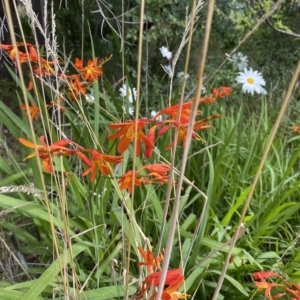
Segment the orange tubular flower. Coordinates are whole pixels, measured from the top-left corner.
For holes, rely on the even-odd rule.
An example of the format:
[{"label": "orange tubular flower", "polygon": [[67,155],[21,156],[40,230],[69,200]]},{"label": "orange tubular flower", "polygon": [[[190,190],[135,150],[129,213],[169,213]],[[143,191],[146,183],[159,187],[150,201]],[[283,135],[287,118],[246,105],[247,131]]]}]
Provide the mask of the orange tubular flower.
[{"label": "orange tubular flower", "polygon": [[[181,293],[177,291],[183,283],[184,281],[184,276],[180,276],[177,281],[173,284],[169,286],[162,292],[161,299],[164,300],[171,300],[186,299],[187,295],[185,293]],[[149,299],[151,299],[156,298],[157,294],[157,293],[152,294]]]},{"label": "orange tubular flower", "polygon": [[145,169],[149,171],[151,173],[157,173],[161,175],[167,175],[167,172],[169,172],[171,167],[167,164],[162,163],[158,164],[149,164],[142,167],[141,169]]},{"label": "orange tubular flower", "polygon": [[215,102],[215,98],[211,96],[207,97],[204,97],[204,101],[203,101],[206,105],[210,105]]},{"label": "orange tubular flower", "polygon": [[[194,101],[188,101],[190,102],[186,102],[181,105],[181,112],[179,120],[180,123],[188,123],[190,119],[191,109],[193,102]],[[178,112],[179,108],[179,104],[173,106],[165,108],[158,112],[153,118],[154,119],[158,118],[159,116],[163,114],[167,114],[171,116],[173,120],[177,120]],[[200,112],[198,109],[197,114],[197,116]]]},{"label": "orange tubular flower", "polygon": [[81,70],[83,67],[83,62],[84,60],[83,59],[75,58],[75,62],[74,65],[77,69]]},{"label": "orange tubular flower", "polygon": [[9,55],[10,59],[14,62],[16,61],[16,53],[18,53],[18,56],[21,64],[28,61],[28,57],[26,53],[19,51],[12,45],[10,45],[0,44],[0,48],[6,51]]},{"label": "orange tubular flower", "polygon": [[293,132],[300,132],[300,127],[295,125],[293,126],[292,127]]},{"label": "orange tubular flower", "polygon": [[[256,272],[252,274],[253,278],[258,281],[254,282],[257,288],[265,290],[265,297],[270,300],[274,299],[278,299],[283,297],[290,299],[300,300],[300,285],[290,282],[286,281],[281,275],[275,272],[271,271],[264,271],[262,272]],[[272,277],[277,277],[280,282],[280,283],[272,283],[265,281]],[[274,292],[272,296],[271,291],[273,287],[281,287],[277,289],[281,292],[274,295]],[[291,298],[294,297],[296,298]]]},{"label": "orange tubular flower", "polygon": [[[33,71],[36,75],[41,76],[50,76],[54,74],[55,72],[54,67],[53,69],[54,62],[52,61],[48,61],[42,58],[40,60],[40,64],[38,64],[33,67]],[[38,60],[34,62],[38,63]]]},{"label": "orange tubular flower", "polygon": [[130,170],[124,174],[118,182],[120,185],[120,189],[122,190],[127,189],[128,193],[132,193],[132,189],[133,181],[134,179],[134,185],[137,186],[141,186],[142,184],[142,180],[143,179],[139,178],[139,174],[137,172],[133,172],[133,170]]},{"label": "orange tubular flower", "polygon": [[271,271],[264,271],[262,272],[254,272],[252,275],[255,280],[265,280],[266,278],[273,277],[277,277],[281,278],[283,277],[278,274],[278,273]]},{"label": "orange tubular flower", "polygon": [[138,249],[142,256],[143,256],[144,262],[142,262],[138,263],[138,266],[146,266],[149,274],[151,274],[155,271],[160,271],[161,269],[160,263],[163,259],[163,254],[161,253],[156,257],[154,259],[153,252],[149,250],[145,251],[144,249],[139,246],[138,245]]},{"label": "orange tubular flower", "polygon": [[67,88],[71,91],[70,96],[72,100],[76,102],[77,101],[76,97],[77,97],[81,94],[85,95],[86,93],[86,89],[85,87],[86,83],[84,82],[80,82],[80,76],[78,75],[72,75],[68,77],[71,78],[71,79],[69,83],[69,88]]},{"label": "orange tubular flower", "polygon": [[[147,138],[154,146],[155,138],[155,131],[157,127],[157,125],[155,125],[151,127],[148,133]],[[150,158],[152,156],[154,148],[150,147],[148,147],[147,144],[145,150],[144,155],[145,157]]]},{"label": "orange tubular flower", "polygon": [[151,173],[149,173],[143,177],[143,182],[146,184],[158,183],[161,184],[167,183],[169,179],[168,175],[167,175],[170,170],[170,166],[167,164],[162,164],[152,164],[146,165],[140,169],[140,170],[144,169],[150,172]]},{"label": "orange tubular flower", "polygon": [[138,129],[137,127],[137,136],[135,137],[135,128],[136,122],[134,121],[130,121],[126,123],[117,123],[111,124],[108,126],[112,129],[120,129],[115,133],[110,135],[106,138],[111,139],[120,138],[119,144],[117,149],[119,153],[122,153],[126,151],[129,146],[130,143],[136,138],[137,139],[137,143],[135,155],[138,156],[140,155],[141,144],[142,142],[150,149],[154,149],[154,145],[145,135],[142,131],[144,125],[148,123],[150,121],[141,119],[137,122]]},{"label": "orange tubular flower", "polygon": [[232,91],[233,90],[229,87],[222,87],[218,88],[214,88],[213,90],[213,94],[216,99],[218,99],[226,97],[230,95],[231,95]]},{"label": "orange tubular flower", "polygon": [[[300,300],[300,295],[299,291],[295,291],[287,287],[286,290],[287,292],[292,294],[295,298],[293,298],[293,299],[298,300]],[[283,293],[282,297],[284,295]],[[292,299],[292,298],[290,298],[288,299]],[[274,297],[275,299],[275,296]]]},{"label": "orange tubular flower", "polygon": [[[88,82],[93,82],[97,80],[98,78],[102,73],[102,66],[100,65],[97,66],[97,64],[98,58],[96,58],[92,60],[89,60],[86,67],[82,68],[83,67],[78,68],[80,72],[83,76]],[[80,61],[79,59],[78,61]],[[79,66],[79,63],[78,64]]]},{"label": "orange tubular flower", "polygon": [[144,262],[137,263],[139,267],[145,265],[143,266],[147,266],[148,273],[151,274],[153,273],[153,269],[155,265],[155,262],[152,251],[148,250],[146,251],[142,248],[139,246],[138,245],[138,250],[141,254],[143,256]]},{"label": "orange tubular flower", "polygon": [[[54,143],[51,145],[47,145],[45,141],[45,137],[41,135],[40,140],[42,144],[43,145],[37,145],[22,138],[19,138],[19,141],[25,146],[29,148],[37,149],[38,153],[38,155],[42,160],[43,165],[45,170],[49,172],[53,172],[53,170],[50,158],[52,156],[66,156],[74,154],[76,154],[77,150],[66,148],[67,145],[72,145],[79,148],[83,149],[83,148],[74,142],[70,140],[64,140],[58,141]],[[25,160],[31,158],[35,156],[35,152],[33,152],[25,158],[22,160]]]},{"label": "orange tubular flower", "polygon": [[273,287],[284,286],[283,284],[270,283],[266,282],[258,282],[256,281],[254,282],[256,286],[260,289],[266,289],[265,292],[265,297],[268,299],[272,299],[270,300],[274,299],[272,298],[277,296],[271,296],[271,291]]},{"label": "orange tubular flower", "polygon": [[[40,109],[32,104],[30,104],[29,107],[29,115],[32,120],[38,120],[38,114],[40,113]],[[28,116],[27,109],[26,110],[26,105],[20,105],[20,108],[26,111],[26,114],[25,112],[24,116]]]},{"label": "orange tubular flower", "polygon": [[[149,289],[150,287],[157,286],[159,285],[160,281],[161,272],[156,272],[151,274],[146,277],[143,283],[143,288],[145,291]],[[181,277],[183,277],[183,275],[181,275],[182,269],[183,268],[179,268],[175,269],[167,271],[166,279],[165,281],[165,285],[172,285],[176,284]]]},{"label": "orange tubular flower", "polygon": [[85,163],[88,167],[86,171],[82,173],[82,176],[85,176],[91,172],[91,176],[90,181],[92,182],[96,179],[97,169],[99,169],[102,175],[109,175],[111,172],[108,162],[110,163],[117,164],[121,162],[123,158],[123,156],[117,156],[102,154],[93,149],[85,149],[84,151],[88,152],[92,154],[92,160],[90,160],[81,152],[77,152],[78,157]]},{"label": "orange tubular flower", "polygon": [[[41,136],[40,139],[42,145],[37,145],[22,138],[19,138],[19,141],[24,145],[29,148],[35,148],[38,150],[38,154],[40,158],[48,157],[52,154],[60,156],[65,155],[75,154],[77,150],[75,150],[67,148],[65,147],[70,144],[79,148],[83,149],[83,148],[74,142],[70,140],[62,140],[52,143],[54,144],[48,145],[45,141],[45,136]],[[35,152],[25,158],[24,160],[31,158],[35,156]]]},{"label": "orange tubular flower", "polygon": [[[186,142],[186,137],[188,128],[187,126],[189,125],[180,123],[178,124],[170,125],[162,127],[158,133],[159,135],[163,135],[165,133],[170,129],[178,127],[177,145],[182,144],[182,147],[184,147]],[[211,127],[212,126],[208,125],[201,124],[201,126],[194,127],[194,129],[206,129]],[[171,149],[174,145],[174,140],[172,143],[165,148],[165,150],[167,150]],[[198,138],[195,132],[192,132],[192,137],[193,139],[202,140]]]},{"label": "orange tubular flower", "polygon": [[[164,126],[159,130],[158,135],[162,135],[168,131],[169,129],[178,128],[177,145],[181,143],[183,148],[184,147],[186,143],[186,138],[188,129],[188,125],[186,122],[185,124],[174,122],[174,124],[170,125]],[[211,125],[206,124],[206,122],[220,117],[222,115],[218,114],[211,116],[200,120],[195,122],[194,125],[193,130],[202,130],[211,128]],[[198,140],[202,140],[201,138],[197,136],[196,132],[192,131],[192,138]],[[174,144],[174,142],[173,142],[164,149],[168,150],[172,148]]]},{"label": "orange tubular flower", "polygon": [[[1,48],[9,53],[9,55],[12,61],[16,61],[16,53],[18,53],[19,59],[21,64],[22,63],[29,61],[27,60],[33,61],[38,59],[38,55],[37,52],[32,44],[28,44],[24,43],[20,42],[22,43],[17,43],[16,47],[15,47],[12,45],[10,45],[0,44],[0,48]],[[18,47],[23,47],[27,48],[28,52],[28,55],[24,52],[18,50]]]}]

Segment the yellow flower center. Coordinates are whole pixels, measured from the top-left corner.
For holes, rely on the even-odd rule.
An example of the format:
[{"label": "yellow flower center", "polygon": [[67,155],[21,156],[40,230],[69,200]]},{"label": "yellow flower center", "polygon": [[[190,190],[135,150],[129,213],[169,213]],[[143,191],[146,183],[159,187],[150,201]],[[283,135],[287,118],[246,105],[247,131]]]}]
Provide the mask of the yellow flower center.
[{"label": "yellow flower center", "polygon": [[131,125],[126,134],[126,137],[132,141],[133,140],[135,131],[134,130],[134,125]]},{"label": "yellow flower center", "polygon": [[247,81],[249,84],[254,84],[254,79],[250,77],[249,78],[248,76]]}]

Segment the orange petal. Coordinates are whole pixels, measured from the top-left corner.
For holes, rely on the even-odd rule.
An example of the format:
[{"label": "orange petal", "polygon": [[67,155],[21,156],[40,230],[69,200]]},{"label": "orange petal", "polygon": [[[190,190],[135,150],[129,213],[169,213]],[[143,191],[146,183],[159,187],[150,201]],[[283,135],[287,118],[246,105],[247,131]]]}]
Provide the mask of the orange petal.
[{"label": "orange petal", "polygon": [[29,141],[22,138],[19,138],[19,140],[23,145],[27,147],[35,149],[34,148],[40,149],[38,148],[44,148],[44,146],[33,144],[35,143],[29,142]]},{"label": "orange petal", "polygon": [[126,151],[129,146],[130,142],[131,144],[132,139],[127,137],[126,133],[125,135],[123,135],[119,142],[118,147],[118,149],[117,147],[119,153],[122,153]]}]

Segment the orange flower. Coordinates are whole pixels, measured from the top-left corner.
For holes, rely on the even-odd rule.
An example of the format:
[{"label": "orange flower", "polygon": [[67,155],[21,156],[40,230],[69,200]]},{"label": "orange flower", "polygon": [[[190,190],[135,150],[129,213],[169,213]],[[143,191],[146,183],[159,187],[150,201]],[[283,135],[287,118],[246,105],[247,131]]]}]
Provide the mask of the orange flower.
[{"label": "orange flower", "polygon": [[[41,136],[40,139],[42,145],[37,145],[22,138],[19,138],[19,141],[24,145],[29,148],[36,148],[38,151],[39,157],[43,158],[43,157],[51,155],[49,154],[54,154],[59,156],[63,155],[74,154],[76,153],[76,150],[74,150],[64,147],[68,145],[70,145],[69,144],[80,148],[83,149],[83,148],[74,142],[70,140],[62,140],[52,143],[54,144],[48,145],[45,141],[45,136]],[[35,156],[35,152],[33,152],[33,153],[26,157],[24,160]]]},{"label": "orange flower", "polygon": [[[10,45],[0,44],[0,48],[1,48],[9,53],[9,55],[12,61],[16,61],[16,53],[18,53],[19,59],[21,64],[22,63],[29,61],[27,60],[33,61],[38,59],[38,55],[37,52],[32,44],[28,44],[24,43],[20,42],[22,43],[17,43],[15,48],[13,45]],[[27,47],[28,53],[28,55],[24,52],[18,50],[18,47]]]},{"label": "orange flower", "polygon": [[[278,299],[284,296],[289,299],[295,299],[300,300],[300,285],[290,282],[286,281],[281,275],[275,272],[271,271],[265,271],[261,272],[257,272],[253,273],[253,278],[258,281],[254,282],[256,286],[260,289],[265,289],[265,297],[268,299]],[[267,280],[272,277],[277,277],[280,282],[281,283],[270,283],[265,280]],[[280,292],[274,295],[270,294],[273,287],[282,287],[278,289],[280,290]],[[290,298],[294,296],[295,298]]]},{"label": "orange flower", "polygon": [[138,245],[138,249],[142,256],[143,256],[144,262],[142,262],[138,263],[138,266],[147,266],[148,273],[151,274],[154,272],[154,268],[157,271],[161,270],[160,263],[163,259],[163,254],[161,253],[156,257],[154,259],[153,252],[149,250],[145,251],[144,249],[139,246]]},{"label": "orange flower", "polygon": [[[296,297],[297,298],[293,298],[293,299],[298,300],[300,300],[300,295],[299,291],[295,291],[287,287],[286,290],[287,292],[292,294],[292,295]],[[290,297],[289,299],[291,299]],[[274,297],[275,299],[275,296]]]},{"label": "orange flower", "polygon": [[[38,120],[38,114],[40,113],[40,109],[32,104],[31,102],[28,108],[29,108],[29,114],[31,119]],[[26,105],[20,105],[20,108],[26,111],[26,114],[25,112],[24,116],[28,116],[27,109],[26,110]]]},{"label": "orange flower", "polygon": [[81,94],[85,95],[86,93],[86,89],[85,87],[86,83],[84,82],[80,82],[80,76],[78,75],[71,75],[69,78],[71,79],[69,83],[69,88],[67,88],[71,91],[70,96],[72,100],[76,102],[77,101],[76,97],[77,97]]},{"label": "orange flower", "polygon": [[30,80],[28,84],[28,88],[27,86],[28,91],[31,91],[33,88],[33,82]]},{"label": "orange flower", "polygon": [[[182,143],[182,147],[184,147],[186,143],[186,139],[188,128],[188,124],[186,123],[184,124],[182,123],[175,122],[171,125],[164,126],[159,130],[158,134],[161,135],[165,134],[169,129],[178,128],[177,139],[177,145]],[[195,122],[194,125],[193,130],[202,130],[211,128],[211,125],[206,124],[206,122],[212,120],[221,116],[220,114],[216,114],[216,115],[211,116],[200,120]],[[196,132],[192,131],[192,138],[198,140],[202,140],[201,138],[197,136]],[[168,150],[172,148],[174,144],[174,142],[173,142],[164,149]]]},{"label": "orange flower", "polygon": [[79,68],[79,70],[83,68],[83,62],[84,60],[83,59],[75,58],[75,62],[74,65],[78,70]]},{"label": "orange flower", "polygon": [[[193,101],[188,101],[190,102],[186,102],[181,105],[181,112],[179,120],[179,122],[184,123],[188,123],[190,119],[191,110],[192,104],[193,106]],[[178,113],[179,109],[179,104],[176,104],[176,105],[169,107],[163,109],[156,114],[153,118],[154,119],[158,118],[159,116],[163,114],[167,114],[171,116],[173,120],[177,120]],[[197,114],[197,116],[200,112],[198,109]]]},{"label": "orange flower", "polygon": [[139,178],[139,174],[137,172],[133,172],[133,170],[130,170],[124,174],[118,182],[120,185],[120,189],[122,190],[127,189],[128,193],[132,193],[132,189],[133,181],[134,179],[134,185],[137,186],[141,186],[142,184],[142,180],[143,179]]},{"label": "orange flower", "polygon": [[28,61],[28,57],[26,53],[17,50],[17,48],[12,45],[10,45],[0,44],[0,48],[8,52],[10,59],[15,62],[16,60],[16,53],[18,53],[18,55],[20,63],[23,63]]},{"label": "orange flower", "polygon": [[[165,133],[170,129],[178,127],[177,140],[177,145],[182,144],[182,147],[184,147],[186,142],[186,137],[188,128],[187,126],[189,125],[185,124],[177,123],[176,125],[174,122],[174,125],[170,125],[162,127],[158,133],[159,135],[163,135]],[[206,125],[202,124],[201,126],[197,126],[195,125],[194,129],[206,129],[211,127],[210,125]],[[165,150],[167,150],[171,149],[174,145],[174,140],[172,143],[165,148]],[[198,138],[195,132],[192,132],[192,138],[195,139],[200,140],[202,139]]]},{"label": "orange flower", "polygon": [[168,164],[164,164],[163,163],[159,164],[151,164],[143,166],[140,170],[144,169],[151,172],[144,176],[143,175],[143,180],[144,184],[148,184],[157,183],[163,184],[168,182],[169,178],[167,174],[170,170],[170,166]]},{"label": "orange flower", "polygon": [[[147,291],[150,287],[157,286],[159,285],[160,281],[161,272],[156,272],[151,274],[146,277],[143,283],[143,290]],[[183,268],[176,268],[178,269],[168,270],[167,273],[165,283],[165,285],[172,285],[176,284],[181,277],[183,277],[183,275],[181,275],[182,269]]]},{"label": "orange flower", "polygon": [[[157,127],[157,125],[155,125],[151,127],[148,133],[147,138],[152,144],[153,145],[154,145],[155,139],[155,131]],[[155,148],[151,147],[148,147],[147,144],[145,149],[144,156],[148,158],[150,158],[151,157],[153,153],[153,149]]]},{"label": "orange flower", "polygon": [[109,60],[112,56],[111,54],[110,56],[98,61],[98,58],[94,58],[93,60],[88,60],[87,66],[83,68],[83,59],[76,58],[75,61],[74,65],[78,70],[81,75],[85,78],[85,80],[91,83],[97,80],[100,75],[101,77],[102,71],[102,65]]},{"label": "orange flower", "polygon": [[157,173],[161,175],[167,175],[167,172],[169,172],[171,167],[170,166],[170,165],[162,163],[158,163],[160,164],[149,164],[144,166],[139,170],[145,169],[152,173]]},{"label": "orange flower", "polygon": [[275,295],[273,296],[271,295],[271,291],[273,287],[284,286],[283,284],[270,283],[266,282],[258,282],[256,281],[254,282],[256,286],[260,289],[266,289],[265,292],[265,297],[272,300],[272,299],[276,297]]},{"label": "orange flower", "polygon": [[126,123],[117,123],[111,124],[108,126],[112,129],[120,129],[115,133],[110,135],[106,138],[111,139],[120,138],[119,144],[117,149],[119,153],[122,153],[126,151],[129,146],[129,145],[136,137],[137,141],[136,151],[135,155],[138,156],[140,155],[141,143],[145,143],[146,147],[151,148],[149,149],[154,149],[154,145],[145,135],[142,131],[142,128],[143,130],[145,124],[149,123],[149,121],[147,120],[140,119],[137,123],[138,128],[137,129],[137,135],[135,138],[135,128],[136,124],[135,121],[130,121]]},{"label": "orange flower", "polygon": [[82,173],[82,176],[85,176],[91,172],[91,176],[90,181],[92,182],[94,181],[96,177],[97,169],[99,169],[102,175],[109,175],[111,172],[108,162],[110,163],[117,164],[121,162],[123,158],[122,156],[117,156],[102,154],[93,149],[86,149],[83,151],[91,153],[92,157],[91,161],[82,152],[77,152],[78,157],[85,163],[88,167],[85,172]]},{"label": "orange flower", "polygon": [[270,277],[277,277],[281,278],[283,277],[278,274],[278,273],[271,271],[265,271],[261,272],[254,272],[252,275],[255,280],[263,280]]},{"label": "orange flower", "polygon": [[92,60],[88,60],[87,66],[83,68],[78,68],[80,72],[87,81],[90,82],[96,81],[98,78],[102,73],[102,66],[100,65],[97,66],[97,64],[98,58],[96,58]]},{"label": "orange flower", "polygon": [[293,132],[300,132],[300,127],[295,125],[293,126],[292,127]]},{"label": "orange flower", "polygon": [[[41,76],[50,76],[54,74],[55,72],[54,67],[53,69],[54,62],[52,61],[48,61],[42,58],[40,60],[40,64],[38,64],[33,67],[33,71],[36,75]],[[37,61],[36,62],[37,64]]]},{"label": "orange flower", "polygon": [[[186,299],[187,297],[188,296],[184,293],[181,293],[177,291],[184,281],[184,276],[180,276],[175,283],[169,286],[164,290],[163,291],[161,297],[162,300],[171,300]],[[152,294],[149,299],[151,299],[156,298],[157,294],[157,293]]]},{"label": "orange flower", "polygon": [[211,96],[207,97],[204,98],[204,103],[207,105],[211,105],[215,100],[215,98]]},{"label": "orange flower", "polygon": [[[77,150],[66,148],[67,145],[72,145],[79,148],[83,149],[83,148],[74,142],[70,140],[64,140],[58,141],[54,143],[51,145],[46,144],[44,135],[39,138],[42,144],[43,145],[38,145],[28,141],[22,138],[19,138],[19,141],[24,145],[29,148],[37,149],[38,153],[38,156],[42,159],[42,163],[44,167],[45,170],[49,172],[53,172],[53,170],[50,158],[52,156],[65,156],[69,155],[76,154]],[[25,158],[23,160],[34,157],[35,156],[35,152],[33,152]]]},{"label": "orange flower", "polygon": [[148,250],[146,251],[142,248],[139,246],[138,245],[138,250],[141,254],[143,256],[144,262],[137,263],[139,267],[145,265],[143,266],[147,266],[148,273],[151,274],[153,273],[153,269],[155,265],[155,262],[152,251]]},{"label": "orange flower", "polygon": [[221,87],[219,88],[214,88],[213,90],[213,94],[216,99],[218,99],[226,97],[230,95],[232,91],[233,90],[229,87]]}]

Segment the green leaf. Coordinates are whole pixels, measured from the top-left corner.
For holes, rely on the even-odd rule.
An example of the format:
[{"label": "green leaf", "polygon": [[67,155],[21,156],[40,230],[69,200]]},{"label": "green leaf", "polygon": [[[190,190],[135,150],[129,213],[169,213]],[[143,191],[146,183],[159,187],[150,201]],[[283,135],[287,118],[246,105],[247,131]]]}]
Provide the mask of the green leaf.
[{"label": "green leaf", "polygon": [[16,139],[20,138],[22,131],[26,136],[31,136],[28,124],[27,124],[22,120],[8,107],[3,103],[5,102],[0,101],[0,118],[2,123],[7,127]]},{"label": "green leaf", "polygon": [[37,298],[44,290],[50,283],[54,283],[57,279],[56,277],[64,266],[69,263],[79,254],[83,251],[85,250],[86,246],[85,246],[77,244],[72,247],[72,251],[68,250],[64,253],[55,261],[52,264],[35,282],[27,292],[22,299],[24,300],[28,300],[37,299]]},{"label": "green leaf", "polygon": [[[7,289],[0,289],[0,299],[3,300],[27,300],[24,297],[24,293],[20,291],[11,290]],[[40,300],[45,300],[47,299],[39,296],[31,299]]]},{"label": "green leaf", "polygon": [[[226,274],[225,277],[232,285],[234,287],[244,295],[248,297],[249,297],[249,295],[242,285],[232,277]],[[210,270],[211,273],[215,273],[220,275],[221,272],[216,270]]]},{"label": "green leaf", "polygon": [[[104,300],[116,298],[124,298],[126,289],[125,285],[116,285],[118,286],[114,286],[104,287],[94,290],[83,292],[81,294],[81,299],[90,300]],[[134,294],[136,290],[133,286],[129,286],[129,293],[130,295]],[[64,300],[65,298],[66,297],[63,297],[59,298],[55,298],[58,300]]]},{"label": "green leaf", "polygon": [[244,200],[248,195],[250,191],[251,187],[252,186],[249,186],[243,191],[236,201],[233,207],[231,207],[221,222],[222,226],[224,226],[228,225],[234,213],[238,211],[237,210],[243,202]]}]

